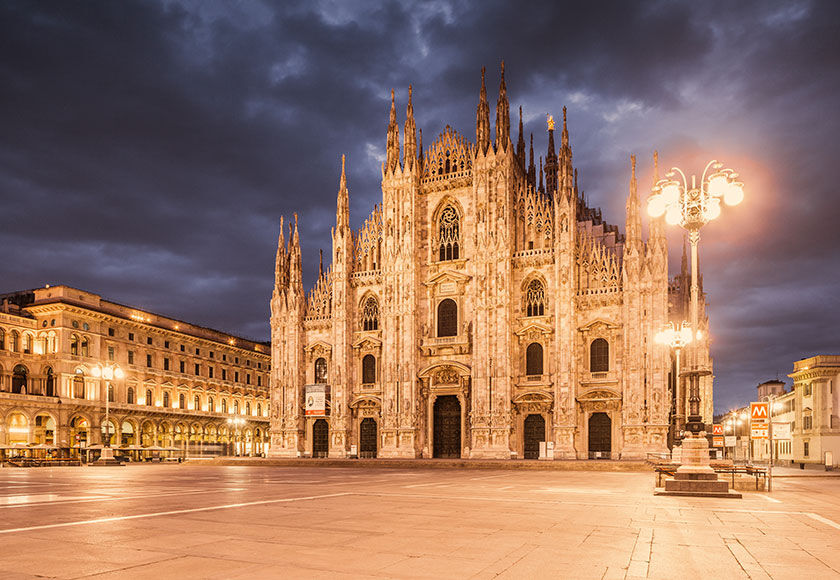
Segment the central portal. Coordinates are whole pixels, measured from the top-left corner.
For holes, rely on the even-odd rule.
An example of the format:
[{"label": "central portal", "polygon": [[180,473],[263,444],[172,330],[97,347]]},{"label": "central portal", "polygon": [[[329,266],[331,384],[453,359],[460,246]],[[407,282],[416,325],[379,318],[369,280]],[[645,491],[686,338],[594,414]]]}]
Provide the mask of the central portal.
[{"label": "central portal", "polygon": [[589,443],[588,447],[590,459],[609,459],[611,454],[611,421],[607,413],[597,412],[591,415],[588,422],[589,432]]},{"label": "central portal", "polygon": [[540,443],[545,441],[545,421],[542,415],[536,414],[532,414],[527,416],[524,422],[524,459],[539,459]]},{"label": "central portal", "polygon": [[360,425],[360,437],[359,458],[375,458],[377,455],[377,426],[375,420],[371,418],[364,418]]},{"label": "central portal", "polygon": [[318,458],[324,458],[328,456],[329,444],[329,427],[327,421],[323,419],[317,419],[313,426],[313,457]]},{"label": "central portal", "polygon": [[461,405],[456,395],[438,396],[434,403],[434,425],[433,448],[433,458],[460,458],[461,454]]}]

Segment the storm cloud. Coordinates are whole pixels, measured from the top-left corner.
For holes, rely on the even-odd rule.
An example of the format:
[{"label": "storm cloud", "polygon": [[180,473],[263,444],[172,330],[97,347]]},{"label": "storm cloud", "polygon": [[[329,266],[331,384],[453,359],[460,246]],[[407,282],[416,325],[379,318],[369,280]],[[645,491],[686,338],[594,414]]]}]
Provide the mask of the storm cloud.
[{"label": "storm cloud", "polygon": [[[319,2],[171,2],[3,2],[0,6],[0,292],[63,283],[97,292],[110,299],[265,341],[278,217],[299,213],[306,285],[314,283],[319,248],[329,249],[341,154],[347,154],[352,223],[357,228],[380,198],[379,181],[391,87],[396,89],[401,124],[409,84],[413,84],[415,113],[427,146],[448,123],[473,139],[481,66],[487,66],[491,103],[495,103],[499,61],[504,60],[512,111],[522,104],[527,132],[533,132],[538,153],[545,150],[545,117],[567,106],[574,157],[589,203],[603,207],[606,221],[623,226],[630,153],[639,155],[643,190],[652,182],[651,153],[658,149],[663,170],[672,164],[698,174],[709,159],[719,158],[740,172],[747,189],[745,201],[702,230],[701,262],[712,325],[717,409],[723,410],[753,398],[758,382],[785,376],[798,357],[839,352],[840,200],[832,171],[840,154],[837,97],[840,92],[840,6],[833,2],[693,2],[595,3],[427,2],[423,3]],[[680,264],[681,234],[670,232],[672,274]]]}]

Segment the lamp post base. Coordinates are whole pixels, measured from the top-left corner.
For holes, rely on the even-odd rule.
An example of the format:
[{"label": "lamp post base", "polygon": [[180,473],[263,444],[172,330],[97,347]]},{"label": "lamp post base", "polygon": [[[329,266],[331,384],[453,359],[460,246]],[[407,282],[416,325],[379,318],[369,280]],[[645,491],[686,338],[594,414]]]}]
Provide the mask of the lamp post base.
[{"label": "lamp post base", "polygon": [[100,457],[94,462],[90,464],[93,466],[121,466],[124,464],[116,459],[113,454],[113,449],[110,447],[104,447],[101,452]]},{"label": "lamp post base", "polygon": [[718,480],[717,475],[709,464],[709,447],[705,432],[695,433],[687,432],[682,444],[682,464],[677,470],[674,478],[665,482],[664,490],[656,490],[654,495],[671,495],[705,497],[723,497],[740,498],[742,494],[729,490],[729,483],[724,480]]}]

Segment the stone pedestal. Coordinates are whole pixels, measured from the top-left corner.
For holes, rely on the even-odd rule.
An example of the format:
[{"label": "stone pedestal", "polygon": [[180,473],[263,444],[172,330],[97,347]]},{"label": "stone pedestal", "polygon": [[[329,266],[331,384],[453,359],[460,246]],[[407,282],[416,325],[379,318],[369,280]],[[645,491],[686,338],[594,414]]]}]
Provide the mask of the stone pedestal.
[{"label": "stone pedestal", "polygon": [[687,437],[683,440],[682,449],[681,465],[677,470],[674,479],[665,481],[665,488],[656,490],[654,495],[670,495],[681,496],[741,498],[741,494],[730,490],[727,482],[718,480],[717,475],[709,464],[708,441],[703,431],[692,437]]},{"label": "stone pedestal", "polygon": [[95,466],[121,466],[124,464],[118,460],[114,458],[113,451],[112,447],[104,447],[101,452],[100,457],[90,465]]}]

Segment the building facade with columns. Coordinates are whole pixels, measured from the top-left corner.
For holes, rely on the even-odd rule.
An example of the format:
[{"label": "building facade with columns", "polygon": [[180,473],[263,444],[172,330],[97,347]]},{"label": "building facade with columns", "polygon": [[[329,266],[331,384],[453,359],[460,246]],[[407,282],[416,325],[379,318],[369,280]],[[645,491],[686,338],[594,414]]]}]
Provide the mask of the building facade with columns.
[{"label": "building facade with columns", "polygon": [[[258,455],[267,451],[269,417],[269,346],[106,300],[99,295],[66,286],[47,287],[0,295],[0,444],[8,456],[38,449],[59,450],[61,455],[85,455],[87,449],[100,447],[109,432],[111,445],[139,458],[164,449],[175,455],[237,454]],[[102,377],[101,369],[121,370],[110,379]],[[110,430],[105,427],[106,397],[108,405]]]},{"label": "building facade with columns", "polygon": [[[679,278],[669,283],[667,245],[661,220],[652,220],[647,240],[642,237],[641,206],[633,158],[626,201],[625,234],[603,220],[600,210],[588,207],[578,187],[565,111],[557,144],[553,120],[549,119],[545,160],[535,164],[533,138],[526,149],[520,108],[518,137],[512,141],[508,97],[502,68],[493,139],[483,70],[473,142],[447,125],[425,150],[415,123],[410,87],[402,140],[393,95],[381,179],[382,199],[357,232],[350,228],[348,177],[342,157],[331,260],[308,293],[304,292],[297,216],[287,235],[281,222],[271,306],[271,456],[347,456],[355,452],[362,456],[394,457],[537,458],[543,441],[556,458],[642,458],[648,452],[666,452],[677,408],[669,349],[654,343],[654,335],[685,307],[686,289]],[[711,421],[711,388],[703,408]]]}]

